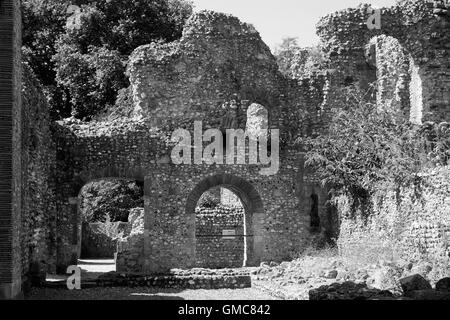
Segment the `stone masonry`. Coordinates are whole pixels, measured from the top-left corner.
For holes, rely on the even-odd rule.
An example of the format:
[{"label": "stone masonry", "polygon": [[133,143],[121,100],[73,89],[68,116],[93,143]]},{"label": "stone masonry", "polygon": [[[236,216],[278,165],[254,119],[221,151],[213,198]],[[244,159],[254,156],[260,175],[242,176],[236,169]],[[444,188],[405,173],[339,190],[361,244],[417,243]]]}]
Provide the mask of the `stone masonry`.
[{"label": "stone masonry", "polygon": [[[50,124],[40,86],[31,75],[25,77],[23,98],[28,108],[21,108],[20,81],[20,20],[18,1],[2,0],[0,15],[0,31],[1,45],[0,102],[2,130],[0,134],[1,179],[0,208],[0,294],[6,297],[17,296],[22,282],[27,282],[32,265],[39,264],[44,271],[64,273],[67,266],[75,263],[80,253],[82,235],[78,196],[82,187],[93,180],[113,178],[133,179],[144,183],[145,217],[143,232],[129,237],[129,241],[120,245],[117,268],[121,271],[160,273],[173,269],[199,266],[199,257],[205,256],[196,235],[195,207],[200,196],[212,187],[225,187],[238,195],[244,206],[245,241],[243,251],[245,265],[256,265],[263,261],[281,261],[289,258],[308,244],[316,229],[311,227],[312,208],[317,208],[320,219],[319,231],[336,235],[336,213],[327,206],[328,190],[321,185],[310,168],[305,168],[302,150],[294,142],[297,137],[319,133],[327,124],[328,112],[339,99],[339,89],[352,84],[368,90],[370,99],[378,99],[381,106],[400,110],[413,122],[450,121],[449,8],[445,1],[408,0],[381,10],[381,29],[370,30],[365,23],[374,11],[367,5],[330,14],[319,21],[317,28],[328,63],[328,70],[299,82],[283,77],[271,52],[254,27],[228,15],[206,11],[197,12],[187,22],[180,40],[166,44],[153,43],[137,48],[132,55],[128,65],[134,108],[132,115],[112,121],[81,122],[73,118]],[[185,129],[193,133],[194,121],[202,121],[203,129],[259,129],[280,130],[280,167],[276,174],[267,177],[260,174],[261,165],[241,165],[173,164],[170,155],[174,145],[170,138],[175,129]],[[433,250],[437,243],[426,240],[422,250]],[[200,148],[191,148],[194,155]]]}]

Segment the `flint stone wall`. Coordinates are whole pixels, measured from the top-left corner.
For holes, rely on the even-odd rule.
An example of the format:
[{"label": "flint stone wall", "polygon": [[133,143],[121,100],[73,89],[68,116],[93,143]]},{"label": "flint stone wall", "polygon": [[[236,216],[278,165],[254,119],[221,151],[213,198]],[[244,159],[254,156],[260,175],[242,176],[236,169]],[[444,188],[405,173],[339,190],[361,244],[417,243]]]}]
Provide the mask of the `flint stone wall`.
[{"label": "flint stone wall", "polygon": [[[450,89],[449,55],[450,31],[450,5],[444,0],[411,0],[401,2],[391,7],[381,9],[381,28],[370,30],[367,26],[367,21],[374,12],[372,7],[366,3],[355,8],[339,11],[322,18],[317,25],[317,31],[324,44],[324,50],[330,61],[330,69],[335,71],[330,75],[331,88],[345,86],[346,82],[356,83],[362,88],[370,91],[370,84],[377,82],[377,68],[382,71],[386,64],[395,65],[396,51],[403,50],[410,56],[413,68],[405,75],[421,80],[412,82],[412,94],[418,93],[417,88],[422,88],[418,96],[412,96],[411,116],[416,122],[435,121],[449,121]],[[382,35],[392,37],[398,40],[397,48],[388,53],[378,50],[379,56],[367,56],[367,50],[372,38]],[[392,82],[378,78],[381,82],[379,90],[391,92],[396,88],[391,86]],[[333,89],[326,99],[333,105]],[[399,70],[391,70],[394,79],[397,72],[403,73]],[[376,60],[382,64],[375,66],[370,61]],[[375,98],[375,89],[371,91]]]},{"label": "flint stone wall", "polygon": [[[190,19],[181,40],[167,45],[152,44],[138,48],[131,57],[129,69],[136,109],[132,118],[125,118],[110,122],[97,122],[85,123],[71,119],[59,122],[56,131],[58,147],[58,173],[57,196],[59,207],[59,235],[58,265],[65,266],[76,258],[80,241],[76,202],[69,200],[77,197],[83,185],[95,179],[110,178],[124,178],[144,181],[145,199],[145,228],[143,240],[133,240],[118,257],[121,265],[129,266],[133,269],[148,272],[160,272],[175,267],[196,267],[195,215],[193,202],[199,188],[205,188],[204,182],[214,176],[216,185],[229,184],[246,198],[252,212],[246,223],[253,229],[248,238],[250,250],[247,255],[248,264],[256,264],[261,260],[279,260],[286,259],[305,244],[309,233],[309,214],[303,203],[303,161],[291,143],[298,132],[307,132],[310,128],[299,124],[306,123],[305,110],[309,108],[315,109],[321,102],[320,95],[310,94],[311,85],[307,82],[300,85],[283,78],[270,51],[253,28],[231,16],[209,12],[199,12]],[[231,105],[237,106],[235,123],[237,127],[245,130],[247,110],[255,102],[267,109],[267,127],[280,129],[280,171],[272,176],[260,176],[258,165],[173,165],[170,157],[173,146],[169,141],[174,129],[185,128],[192,134],[195,120],[203,120],[203,130],[221,127]],[[221,181],[227,178],[226,173],[233,177],[234,181]],[[240,183],[248,186],[242,190]]]},{"label": "flint stone wall", "polygon": [[350,256],[369,255],[386,260],[395,259],[403,259],[407,261],[421,261],[426,260],[432,262],[446,261],[450,256],[450,167],[445,167],[428,171],[423,173],[423,180],[420,184],[396,188],[380,186],[380,191],[372,196],[369,201],[363,205],[355,204],[351,198],[342,197],[338,203],[339,214],[341,219],[341,230],[339,244],[342,254]]},{"label": "flint stone wall", "polygon": [[[213,268],[243,267],[244,262],[244,243],[245,239],[244,222],[245,209],[241,208],[235,208],[219,207],[212,209],[201,208],[196,210],[196,230],[195,234],[196,240],[196,267]],[[224,237],[224,230],[228,231],[232,231],[233,234]]]},{"label": "flint stone wall", "polygon": [[[380,75],[388,75],[393,67],[397,70],[390,81],[380,83],[379,97],[386,100],[395,99],[399,108],[418,122],[429,120],[448,120],[449,91],[448,56],[448,6],[438,1],[417,1],[413,0],[382,10],[382,30],[369,30],[365,24],[369,16],[367,5],[325,16],[318,24],[318,32],[324,43],[324,50],[330,61],[328,70],[322,74],[298,82],[285,79],[278,70],[275,59],[252,26],[241,22],[232,16],[205,11],[194,14],[186,25],[181,40],[168,44],[151,44],[137,48],[131,57],[128,69],[135,106],[132,117],[108,122],[85,123],[71,119],[59,122],[54,130],[57,147],[56,185],[57,231],[57,264],[61,269],[77,259],[81,237],[76,198],[83,185],[95,179],[122,178],[145,181],[146,213],[144,234],[124,251],[124,264],[136,270],[159,272],[175,266],[192,267],[196,262],[195,217],[192,202],[204,184],[232,184],[252,206],[253,214],[245,221],[250,228],[248,263],[255,264],[259,261],[287,259],[292,251],[301,250],[310,236],[309,224],[310,196],[313,192],[319,196],[319,215],[327,223],[335,220],[326,206],[327,195],[312,172],[305,170],[300,148],[293,144],[296,137],[314,134],[326,127],[329,109],[337,100],[335,89],[352,82],[368,88]],[[248,108],[255,102],[267,110],[269,129],[280,128],[281,166],[279,173],[269,177],[260,177],[257,166],[239,166],[175,165],[171,163],[170,153],[173,146],[169,142],[172,132],[180,127],[192,132],[195,119],[203,121],[203,129],[220,128],[230,105],[237,106],[234,122],[238,128],[245,129]],[[397,42],[382,37],[375,41],[375,57],[367,57],[367,46],[375,36],[395,37]],[[395,52],[396,59],[389,63],[388,51]],[[335,226],[321,226],[330,230],[337,232]],[[240,183],[250,187],[242,189]]]},{"label": "flint stone wall", "polygon": [[174,270],[169,273],[155,276],[124,273],[109,273],[101,276],[96,280],[97,286],[110,287],[153,287],[160,288],[183,289],[239,289],[251,287],[251,278],[249,274],[245,272],[231,272],[216,270],[195,269],[190,271]]}]

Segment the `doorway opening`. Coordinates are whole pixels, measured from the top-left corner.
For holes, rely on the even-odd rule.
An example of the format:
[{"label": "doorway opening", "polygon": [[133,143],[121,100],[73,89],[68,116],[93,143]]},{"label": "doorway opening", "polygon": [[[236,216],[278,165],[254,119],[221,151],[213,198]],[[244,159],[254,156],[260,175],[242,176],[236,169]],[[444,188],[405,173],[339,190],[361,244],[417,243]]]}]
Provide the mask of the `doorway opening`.
[{"label": "doorway opening", "polygon": [[243,267],[246,262],[246,242],[245,209],[239,196],[227,187],[221,186],[217,186],[211,188],[204,192],[198,201],[195,210],[195,214],[196,260],[197,267],[212,268],[228,268]]}]

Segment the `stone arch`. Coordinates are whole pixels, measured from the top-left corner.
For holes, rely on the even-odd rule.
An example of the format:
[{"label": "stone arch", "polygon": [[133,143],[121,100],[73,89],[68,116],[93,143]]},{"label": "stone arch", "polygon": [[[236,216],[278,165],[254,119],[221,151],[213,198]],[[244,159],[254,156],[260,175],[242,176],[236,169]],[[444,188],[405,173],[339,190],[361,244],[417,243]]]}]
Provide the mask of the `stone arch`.
[{"label": "stone arch", "polygon": [[388,8],[382,8],[380,12],[381,18],[381,27],[373,29],[366,27],[367,20],[374,11],[370,5],[364,4],[354,8],[340,11],[329,15],[322,18],[317,25],[318,34],[330,59],[331,70],[339,70],[331,79],[341,87],[345,76],[350,75],[355,79],[361,89],[366,89],[366,84],[371,83],[374,73],[368,62],[364,58],[364,48],[374,36],[392,36],[408,52],[413,59],[410,75],[411,75],[412,96],[408,100],[412,103],[410,120],[417,123],[428,121],[440,121],[448,119],[448,102],[450,98],[450,93],[448,89],[449,77],[448,73],[449,63],[447,58],[449,49],[444,46],[448,41],[448,32],[442,32],[448,25],[445,20],[446,9],[440,9],[441,14],[436,14],[434,7],[429,1],[405,1]]},{"label": "stone arch", "polygon": [[[244,243],[245,257],[244,266],[253,266],[259,264],[262,256],[262,245],[255,235],[260,234],[260,217],[264,212],[264,207],[263,202],[258,192],[251,183],[244,179],[230,174],[221,173],[209,176],[199,182],[190,193],[186,201],[185,213],[191,216],[195,216],[195,208],[198,201],[204,192],[216,186],[221,186],[230,190],[240,198],[245,210],[245,219],[244,217],[245,232]],[[195,234],[192,236],[195,238]]]},{"label": "stone arch", "polygon": [[373,37],[370,41],[366,53],[367,60],[376,68],[377,90],[377,99],[378,105],[388,109],[402,112],[406,118],[415,123],[421,123],[423,108],[422,73],[413,56],[401,41],[393,36],[381,35]]}]

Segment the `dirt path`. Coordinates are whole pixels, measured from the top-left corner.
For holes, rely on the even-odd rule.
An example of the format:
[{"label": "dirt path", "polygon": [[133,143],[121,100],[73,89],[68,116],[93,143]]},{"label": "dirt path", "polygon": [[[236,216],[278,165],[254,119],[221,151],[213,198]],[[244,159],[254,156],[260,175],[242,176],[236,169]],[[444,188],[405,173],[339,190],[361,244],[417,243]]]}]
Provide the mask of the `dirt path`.
[{"label": "dirt path", "polygon": [[88,289],[76,290],[71,291],[66,289],[34,289],[32,293],[27,299],[30,300],[122,300],[273,300],[275,298],[255,288],[239,289],[191,290],[156,289],[152,288],[92,288]]},{"label": "dirt path", "polygon": [[[32,293],[27,299],[32,300],[52,300],[56,299],[61,300],[273,300],[274,297],[257,288],[233,289],[222,289],[208,290],[200,289],[196,290],[144,288],[127,288],[120,287],[116,288],[91,288],[79,290],[57,289],[50,288],[34,289]],[[79,260],[78,265],[82,271],[82,279],[87,280],[91,280],[96,278],[101,274],[115,270],[115,265],[113,260],[97,260]],[[64,275],[47,275],[47,281],[61,281],[68,277]]]}]

